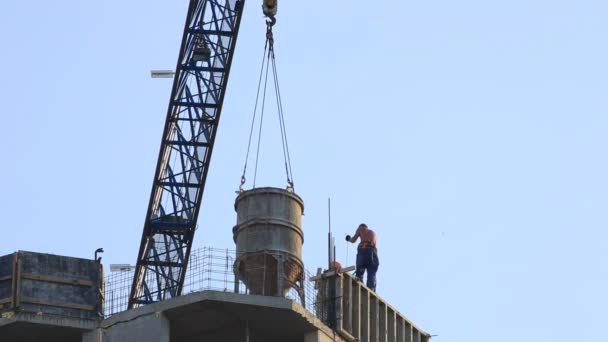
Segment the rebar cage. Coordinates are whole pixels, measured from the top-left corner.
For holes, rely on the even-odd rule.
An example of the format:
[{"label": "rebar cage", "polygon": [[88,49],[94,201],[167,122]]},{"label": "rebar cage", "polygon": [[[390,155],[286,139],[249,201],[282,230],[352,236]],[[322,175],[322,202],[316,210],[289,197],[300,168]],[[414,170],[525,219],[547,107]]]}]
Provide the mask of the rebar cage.
[{"label": "rebar cage", "polygon": [[[239,255],[235,250],[206,247],[192,250],[185,278],[182,295],[203,291],[220,291],[250,295],[254,295],[242,281],[236,277],[234,267]],[[128,309],[129,294],[134,274],[133,268],[126,268],[122,270],[111,272],[105,279],[105,298],[106,302],[104,316],[108,317]],[[312,274],[304,269],[302,276],[301,286],[289,290],[286,297],[298,303],[315,316],[320,318],[324,317],[326,304],[322,303],[314,282],[309,281]],[[256,269],[246,273],[265,273],[264,265],[257,264]],[[149,281],[154,281],[154,275],[151,273]],[[271,251],[267,255],[272,256]]]}]

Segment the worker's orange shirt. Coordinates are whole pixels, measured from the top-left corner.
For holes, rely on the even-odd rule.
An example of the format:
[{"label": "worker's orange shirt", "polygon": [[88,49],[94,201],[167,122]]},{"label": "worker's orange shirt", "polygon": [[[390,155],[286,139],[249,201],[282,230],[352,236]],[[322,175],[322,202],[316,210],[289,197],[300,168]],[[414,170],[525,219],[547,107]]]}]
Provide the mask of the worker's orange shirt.
[{"label": "worker's orange shirt", "polygon": [[352,237],[351,242],[356,242],[358,238],[362,238],[361,239],[360,247],[364,242],[371,243],[373,247],[377,247],[377,239],[376,235],[374,231],[368,228],[359,227],[356,231],[354,236]]}]

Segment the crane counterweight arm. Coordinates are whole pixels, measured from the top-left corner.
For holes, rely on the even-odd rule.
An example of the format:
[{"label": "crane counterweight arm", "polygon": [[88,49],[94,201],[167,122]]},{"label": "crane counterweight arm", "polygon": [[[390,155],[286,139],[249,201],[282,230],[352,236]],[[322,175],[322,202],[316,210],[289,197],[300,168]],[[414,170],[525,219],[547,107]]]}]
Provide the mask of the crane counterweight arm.
[{"label": "crane counterweight arm", "polygon": [[216,134],[245,0],[190,0],[188,12],[183,34],[156,170],[143,230],[138,258],[129,300],[129,308],[163,300],[181,295],[187,266]]}]

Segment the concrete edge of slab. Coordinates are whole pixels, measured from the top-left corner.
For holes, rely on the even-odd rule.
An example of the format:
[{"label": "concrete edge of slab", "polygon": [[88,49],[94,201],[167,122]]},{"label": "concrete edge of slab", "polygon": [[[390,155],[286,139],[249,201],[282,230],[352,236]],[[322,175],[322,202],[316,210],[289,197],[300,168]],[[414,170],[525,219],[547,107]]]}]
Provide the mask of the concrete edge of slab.
[{"label": "concrete edge of slab", "polygon": [[234,294],[236,293],[217,291],[201,291],[177,297],[164,301],[146,305],[138,308],[118,313],[108,318],[101,322],[100,327],[105,328],[123,322],[129,321],[143,316],[155,314],[184,306],[190,304],[207,301],[227,302],[246,305],[270,307],[280,309],[286,309],[301,312],[294,307],[294,302],[289,299],[281,297],[274,297],[254,295]]},{"label": "concrete edge of slab", "polygon": [[193,304],[204,302],[232,303],[236,304],[271,308],[290,311],[300,316],[321,333],[329,337],[335,338],[335,332],[327,326],[315,315],[293,300],[287,298],[240,294],[218,291],[203,291],[182,296],[165,301],[148,305],[116,314],[104,320],[95,320],[54,316],[45,314],[26,312],[13,312],[3,315],[0,319],[0,327],[21,323],[36,324],[88,331],[104,330],[118,324],[125,323],[147,316],[155,315],[159,316],[174,309]]},{"label": "concrete edge of slab", "polygon": [[256,295],[237,294],[231,292],[215,291],[209,290],[194,293],[147,305],[134,309],[118,313],[104,320],[100,324],[99,328],[107,328],[114,325],[130,321],[143,316],[154,315],[190,304],[207,301],[224,302],[246,305],[268,307],[279,309],[290,310],[300,315],[311,324],[328,336],[334,336],[334,331],[323,323],[320,319],[307,310],[301,305],[290,299],[282,297],[275,297]]},{"label": "concrete edge of slab", "polygon": [[101,320],[82,319],[80,318],[62,317],[53,315],[27,312],[15,312],[11,315],[4,315],[0,320],[0,327],[17,323],[27,323],[63,327],[85,330],[91,330],[96,328],[99,324]]}]

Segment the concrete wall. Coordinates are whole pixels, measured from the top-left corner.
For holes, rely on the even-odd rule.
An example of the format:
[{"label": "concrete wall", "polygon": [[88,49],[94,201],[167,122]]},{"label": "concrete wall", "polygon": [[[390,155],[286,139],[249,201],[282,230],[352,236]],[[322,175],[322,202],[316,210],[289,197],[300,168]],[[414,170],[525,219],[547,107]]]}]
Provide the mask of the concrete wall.
[{"label": "concrete wall", "polygon": [[420,329],[374,292],[347,273],[340,275],[331,275],[321,279],[321,287],[331,287],[332,291],[328,290],[320,293],[327,294],[330,298],[321,298],[321,302],[330,305],[324,310],[329,313],[326,319],[327,323],[347,340],[365,342],[427,342],[430,338],[429,334]]},{"label": "concrete wall", "polygon": [[220,291],[203,291],[174,298],[117,314],[103,321],[93,330],[83,334],[82,342],[120,342],[124,341],[179,342],[221,341],[226,342],[282,342],[286,341],[303,342],[345,342],[303,307],[293,301],[286,298],[237,294]]},{"label": "concrete wall", "polygon": [[304,338],[304,342],[333,342],[340,341],[340,342],[344,341],[340,336],[335,334],[333,335],[329,335],[321,331],[316,331],[305,334]]},{"label": "concrete wall", "polygon": [[170,342],[170,327],[169,320],[161,313],[154,314],[145,316],[140,316],[133,320],[122,322],[118,322],[111,326],[104,328],[98,328],[93,331],[85,333],[81,342]]},{"label": "concrete wall", "polygon": [[170,322],[164,314],[160,313],[144,316],[138,316],[132,320],[123,322],[118,322],[111,326],[104,328],[99,328],[83,334],[82,342],[193,342],[208,341],[237,342],[245,341],[256,342],[281,342],[285,341],[304,342],[345,342],[340,336],[335,334],[331,335],[324,331],[318,330],[298,335],[285,336],[278,338],[272,337],[252,331],[248,340],[243,326],[236,325],[232,327],[219,327],[215,331],[203,334],[198,334],[171,340],[170,335]]}]

